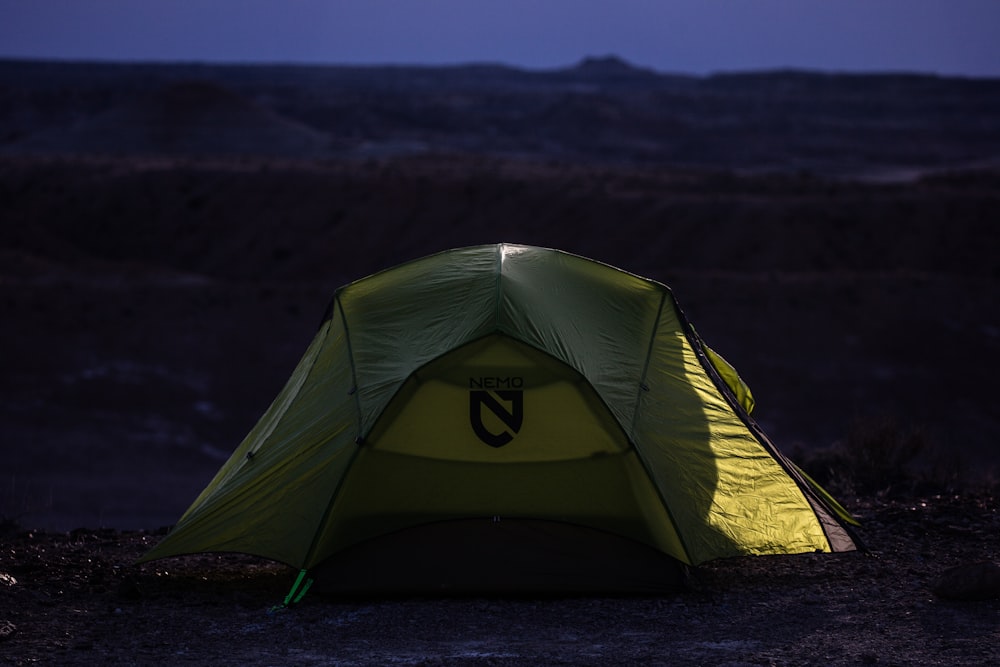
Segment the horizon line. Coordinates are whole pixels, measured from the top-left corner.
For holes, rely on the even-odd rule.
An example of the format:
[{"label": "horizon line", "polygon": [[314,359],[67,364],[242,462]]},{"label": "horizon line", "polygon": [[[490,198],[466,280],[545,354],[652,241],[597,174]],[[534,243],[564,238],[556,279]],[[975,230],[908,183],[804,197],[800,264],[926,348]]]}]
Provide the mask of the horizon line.
[{"label": "horizon line", "polygon": [[927,70],[896,68],[866,70],[862,69],[839,69],[786,65],[711,70],[705,73],[665,70],[633,62],[615,54],[585,55],[573,63],[549,67],[519,65],[497,60],[471,60],[444,62],[366,61],[278,60],[267,59],[251,60],[209,58],[174,59],[170,58],[134,58],[35,56],[0,53],[0,63],[62,64],[67,65],[105,65],[167,67],[174,66],[292,68],[452,70],[466,68],[495,68],[527,73],[565,73],[583,69],[589,65],[598,66],[603,62],[626,72],[666,78],[680,78],[703,79],[721,76],[776,74],[800,74],[837,77],[908,77],[991,81],[1000,79],[1000,75],[986,75],[942,72]]}]

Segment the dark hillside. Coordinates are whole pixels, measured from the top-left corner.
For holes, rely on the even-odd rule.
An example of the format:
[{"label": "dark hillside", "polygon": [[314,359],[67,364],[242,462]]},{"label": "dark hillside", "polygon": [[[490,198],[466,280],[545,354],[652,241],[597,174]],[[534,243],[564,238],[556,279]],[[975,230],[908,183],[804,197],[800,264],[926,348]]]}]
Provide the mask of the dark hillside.
[{"label": "dark hillside", "polygon": [[[94,153],[177,154],[177,142],[133,141],[136,107],[152,96],[170,96],[180,82],[220,87],[252,104],[257,118],[249,126],[269,125],[256,142],[251,134],[217,147],[209,136],[192,135],[187,146],[208,153],[255,155],[279,153],[301,157],[358,157],[440,152],[622,164],[676,165],[747,170],[792,171],[896,178],[925,170],[996,166],[1000,152],[1000,81],[896,74],[862,76],[790,71],[724,74],[698,78],[659,73],[608,57],[587,59],[574,67],[557,70],[523,70],[497,65],[438,67],[327,67],[187,65],[137,65],[3,61],[0,70],[0,151],[8,153]],[[216,110],[212,127],[248,127],[245,107]],[[107,147],[93,139],[98,130]]]},{"label": "dark hillside", "polygon": [[995,307],[1000,276],[1000,179],[1000,81],[897,74],[865,76],[783,71],[693,77],[654,72],[607,55],[565,69],[530,71],[493,64],[446,67],[322,67],[0,61],[0,339],[6,352],[0,390],[0,432],[10,478],[0,497],[0,514],[47,526],[103,525],[143,527],[172,521],[247,431],[283,383],[338,285],[406,260],[450,247],[501,241],[546,245],[580,253],[669,283],[704,338],[735,364],[758,396],[757,418],[782,449],[816,457],[869,420],[889,420],[931,442],[920,464],[950,484],[960,471],[981,483],[995,480],[1000,423],[991,396],[1000,357],[1000,326]]},{"label": "dark hillside", "polygon": [[316,163],[238,159],[10,159],[0,162],[2,337],[9,359],[0,393],[12,481],[1,512],[52,525],[141,526],[172,522],[267,406],[304,349],[336,286],[394,264],[449,247],[503,241],[545,245],[583,254],[668,283],[705,339],[737,366],[758,397],[757,418],[781,449],[808,456],[846,438],[858,421],[893,418],[905,432],[916,428],[934,446],[923,463],[934,466],[941,481],[960,473],[981,483],[995,475],[1000,424],[991,401],[995,371],[1000,365],[1000,321],[995,310],[1000,242],[992,221],[1000,218],[1000,182],[990,173],[924,179],[910,184],[855,184],[798,176],[752,176],[646,168],[616,168],[475,158],[441,157]]}]

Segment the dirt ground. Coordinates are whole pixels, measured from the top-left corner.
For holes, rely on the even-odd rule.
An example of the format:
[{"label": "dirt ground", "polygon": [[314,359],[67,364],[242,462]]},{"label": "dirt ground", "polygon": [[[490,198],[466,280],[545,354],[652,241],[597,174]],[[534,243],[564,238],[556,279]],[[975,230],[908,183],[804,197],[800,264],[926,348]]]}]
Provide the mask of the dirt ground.
[{"label": "dirt ground", "polygon": [[2,664],[106,665],[111,664],[373,665],[656,664],[685,665],[987,665],[1000,659],[1000,599],[955,600],[956,587],[937,587],[947,569],[996,558],[1000,550],[1000,517],[990,496],[935,496],[903,499],[854,499],[848,504],[864,524],[859,531],[868,551],[833,555],[814,554],[783,557],[748,557],[713,563],[692,571],[686,592],[657,597],[331,599],[312,594],[291,610],[272,611],[283,599],[294,574],[287,568],[244,557],[208,555],[171,559],[135,567],[133,560],[158,539],[158,534],[109,530],[35,534],[7,525],[0,560],[0,657]]}]

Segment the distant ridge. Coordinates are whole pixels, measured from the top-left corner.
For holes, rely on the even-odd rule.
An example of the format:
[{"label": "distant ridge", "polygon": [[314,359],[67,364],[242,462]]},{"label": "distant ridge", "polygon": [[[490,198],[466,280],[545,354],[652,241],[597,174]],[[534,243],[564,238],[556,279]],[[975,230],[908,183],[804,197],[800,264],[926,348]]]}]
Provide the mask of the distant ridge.
[{"label": "distant ridge", "polygon": [[326,135],[260,107],[241,95],[215,82],[199,80],[187,80],[170,83],[68,127],[62,127],[27,138],[18,147],[41,152],[122,154],[211,155],[242,155],[314,157],[324,154],[328,143]]},{"label": "distant ridge", "polygon": [[580,75],[603,77],[651,77],[660,76],[653,69],[636,66],[616,55],[606,55],[602,56],[588,56],[568,70]]},{"label": "distant ridge", "polygon": [[460,154],[593,163],[644,164],[747,171],[789,171],[864,178],[970,168],[993,168],[1000,163],[1000,79],[975,79],[913,74],[844,74],[790,70],[755,71],[696,76],[661,73],[635,65],[616,55],[590,56],[565,69],[531,70],[492,64],[437,66],[379,65],[260,65],[93,63],[0,60],[0,153],[204,154],[278,156],[311,159],[319,157],[380,157],[405,154]]}]

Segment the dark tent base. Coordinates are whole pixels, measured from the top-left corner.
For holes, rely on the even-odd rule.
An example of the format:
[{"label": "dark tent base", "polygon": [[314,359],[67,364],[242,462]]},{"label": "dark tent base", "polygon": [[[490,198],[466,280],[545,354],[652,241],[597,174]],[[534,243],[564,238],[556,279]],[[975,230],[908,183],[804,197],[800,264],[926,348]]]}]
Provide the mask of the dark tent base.
[{"label": "dark tent base", "polygon": [[349,596],[392,595],[564,595],[585,594],[652,595],[684,591],[687,569],[682,563],[646,545],[605,532],[563,523],[535,520],[480,520],[445,521],[412,528],[369,540],[332,557],[315,568],[313,592]]}]

